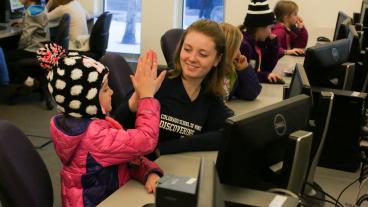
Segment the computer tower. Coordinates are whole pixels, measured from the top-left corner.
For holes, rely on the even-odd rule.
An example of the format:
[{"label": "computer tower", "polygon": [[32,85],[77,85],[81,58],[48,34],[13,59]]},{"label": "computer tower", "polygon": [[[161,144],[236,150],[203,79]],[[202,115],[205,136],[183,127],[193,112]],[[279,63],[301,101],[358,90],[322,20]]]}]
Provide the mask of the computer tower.
[{"label": "computer tower", "polygon": [[361,131],[361,127],[363,122],[363,115],[365,111],[365,100],[368,94],[358,92],[329,89],[313,88],[314,97],[318,97],[321,91],[328,91],[334,93],[334,102],[332,108],[331,117],[327,134],[326,135],[324,146],[320,157],[319,166],[346,171],[355,172],[360,167],[360,156],[359,139]]},{"label": "computer tower", "polygon": [[9,21],[10,17],[10,9],[9,0],[1,0],[0,5],[0,23],[7,23]]}]

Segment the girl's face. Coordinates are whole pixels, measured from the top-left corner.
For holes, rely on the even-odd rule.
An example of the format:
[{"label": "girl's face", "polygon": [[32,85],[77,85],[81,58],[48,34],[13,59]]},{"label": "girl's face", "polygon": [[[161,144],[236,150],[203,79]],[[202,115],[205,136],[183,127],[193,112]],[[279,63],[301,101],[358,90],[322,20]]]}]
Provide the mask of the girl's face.
[{"label": "girl's face", "polygon": [[99,91],[99,100],[101,107],[103,113],[105,114],[111,111],[112,110],[111,101],[111,96],[113,95],[113,91],[108,85],[108,81],[107,79],[103,82],[102,86]]},{"label": "girl's face", "polygon": [[287,21],[288,24],[291,25],[295,25],[297,22],[298,16],[298,12],[296,11],[294,12],[290,15],[286,17]]},{"label": "girl's face", "polygon": [[211,37],[209,37],[202,33],[195,31],[190,31],[186,36],[181,49],[180,54],[180,62],[182,69],[182,74],[185,79],[199,79],[203,80],[213,67],[217,65],[220,61],[221,55],[218,55],[217,51],[215,48],[215,44]]},{"label": "girl's face", "polygon": [[272,25],[269,25],[265,27],[259,27],[257,28],[255,36],[257,41],[265,41],[267,37],[269,37],[271,33],[271,29]]}]

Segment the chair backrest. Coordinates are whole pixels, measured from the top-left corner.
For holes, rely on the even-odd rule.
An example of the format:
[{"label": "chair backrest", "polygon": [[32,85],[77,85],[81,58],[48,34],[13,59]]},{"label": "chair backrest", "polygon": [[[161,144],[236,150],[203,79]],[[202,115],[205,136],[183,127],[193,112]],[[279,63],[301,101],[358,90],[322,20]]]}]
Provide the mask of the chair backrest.
[{"label": "chair backrest", "polygon": [[57,29],[57,32],[55,36],[54,42],[61,46],[65,49],[67,50],[69,45],[69,39],[70,21],[70,15],[66,13],[67,14],[64,14],[60,20],[59,25]]},{"label": "chair backrest", "polygon": [[133,86],[130,77],[133,73],[131,68],[124,58],[121,56],[117,54],[111,53],[107,53],[101,58],[100,62],[109,68],[109,85],[110,87],[114,92],[112,96],[112,109],[113,111],[119,106],[122,101],[128,94],[133,88]]},{"label": "chair backrest", "polygon": [[105,12],[99,16],[91,31],[89,43],[90,49],[91,52],[98,53],[100,57],[105,54],[108,44],[109,35],[109,31],[111,23],[112,18],[112,14],[108,12]]},{"label": "chair backrest", "polygon": [[163,53],[169,69],[173,69],[173,60],[175,51],[178,44],[181,38],[181,37],[185,30],[183,29],[177,28],[173,28],[175,29],[171,29],[164,33],[161,38],[161,48]]},{"label": "chair backrest", "polygon": [[23,132],[10,122],[4,120],[0,120],[0,198],[3,207],[21,207],[25,206],[32,207],[53,207],[53,191],[50,177],[44,162],[27,137]]}]

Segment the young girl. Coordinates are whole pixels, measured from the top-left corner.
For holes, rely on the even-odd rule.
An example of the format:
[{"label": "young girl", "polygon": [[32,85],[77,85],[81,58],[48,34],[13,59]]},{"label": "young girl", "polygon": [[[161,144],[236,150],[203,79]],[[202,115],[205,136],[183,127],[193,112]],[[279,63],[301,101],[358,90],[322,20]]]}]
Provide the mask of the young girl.
[{"label": "young girl", "polygon": [[270,9],[266,0],[252,0],[248,7],[248,11],[244,21],[243,25],[240,26],[240,29],[243,33],[243,40],[240,48],[241,54],[246,56],[250,64],[257,72],[258,77],[261,82],[275,83],[283,79],[277,74],[272,72],[277,63],[279,56],[279,46],[278,41],[275,35],[271,33],[271,26],[274,24],[275,20],[273,12]]},{"label": "young girl", "polygon": [[253,100],[257,97],[263,87],[260,84],[255,71],[254,68],[250,67],[245,56],[240,54],[240,45],[243,38],[242,34],[238,28],[230,24],[226,23],[221,23],[220,27],[223,32],[225,36],[226,45],[227,51],[227,57],[228,62],[232,63],[231,70],[227,76],[225,80],[225,87],[227,94],[227,100],[234,96],[237,98],[245,100]]},{"label": "young girl", "polygon": [[29,76],[29,72],[26,68],[21,68],[18,64],[20,59],[27,58],[36,58],[36,52],[38,48],[42,47],[44,42],[50,41],[49,36],[49,32],[47,14],[46,10],[41,4],[41,0],[19,0],[24,5],[26,9],[24,15],[22,23],[18,23],[22,25],[22,33],[19,41],[17,50],[11,51],[5,54],[8,67],[9,71],[10,79],[12,83],[23,83],[27,86],[31,87],[34,83],[34,79]]},{"label": "young girl", "polygon": [[[223,100],[224,92],[224,77],[230,67],[225,57],[227,56],[226,51],[225,38],[219,26],[216,22],[208,20],[198,20],[189,26],[183,35],[178,45],[174,58],[174,69],[165,80],[155,96],[160,101],[161,109],[159,143],[156,152],[156,156],[164,154],[168,154],[191,151],[218,150],[221,136],[221,129],[223,128],[225,119],[233,114],[225,105]],[[135,92],[114,111],[114,117],[125,126],[134,127],[134,123],[137,97]]]},{"label": "young girl", "polygon": [[304,48],[306,47],[308,39],[308,33],[306,29],[302,19],[298,15],[298,7],[296,3],[292,1],[288,0],[281,0],[275,5],[274,12],[276,16],[277,22],[272,28],[272,32],[277,35],[280,46],[282,49],[280,50],[281,54],[293,55],[304,54]]},{"label": "young girl", "polygon": [[162,173],[161,169],[154,163],[142,157],[154,150],[157,144],[159,125],[160,106],[158,101],[152,97],[164,78],[165,72],[156,78],[157,68],[156,57],[153,52],[149,52],[140,58],[136,72],[132,79],[138,98],[136,125],[136,129],[126,130],[118,123],[107,115],[111,109],[111,96],[113,92],[108,85],[108,69],[98,62],[90,58],[73,53],[65,55],[62,48],[54,44],[50,44],[39,50],[39,60],[42,67],[50,69],[47,76],[49,83],[49,90],[56,102],[58,110],[62,112],[51,119],[50,129],[55,149],[63,164],[61,172],[61,185],[62,203],[64,207],[80,206],[95,206],[124,184],[132,177],[144,183],[148,192],[155,192],[155,185]]}]

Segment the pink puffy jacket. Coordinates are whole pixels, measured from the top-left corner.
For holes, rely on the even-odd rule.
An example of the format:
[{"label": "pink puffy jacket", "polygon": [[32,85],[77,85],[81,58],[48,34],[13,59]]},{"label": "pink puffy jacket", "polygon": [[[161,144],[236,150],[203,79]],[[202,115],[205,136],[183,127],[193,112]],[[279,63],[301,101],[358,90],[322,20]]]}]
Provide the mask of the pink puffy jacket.
[{"label": "pink puffy jacket", "polygon": [[91,120],[92,119],[82,119],[66,118],[62,115],[58,115],[52,118],[50,127],[55,149],[63,164],[61,171],[61,190],[63,207],[70,207],[95,206],[124,184],[131,178],[136,179],[144,183],[150,173],[154,172],[162,176],[162,171],[156,164],[143,157],[154,150],[157,144],[159,131],[159,120],[160,106],[158,100],[151,98],[148,98],[139,100],[136,121],[136,129],[124,130],[119,123],[111,118]]}]

